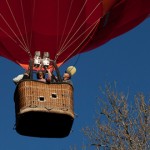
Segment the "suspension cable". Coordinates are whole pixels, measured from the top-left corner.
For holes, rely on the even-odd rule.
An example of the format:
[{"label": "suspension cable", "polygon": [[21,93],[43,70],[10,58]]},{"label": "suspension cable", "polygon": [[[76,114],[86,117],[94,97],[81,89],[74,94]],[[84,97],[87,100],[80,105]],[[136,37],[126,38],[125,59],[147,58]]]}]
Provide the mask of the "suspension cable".
[{"label": "suspension cable", "polygon": [[68,38],[71,33],[71,32],[73,29],[80,15],[84,8],[86,4],[87,0],[86,0],[80,11],[73,24],[67,36],[66,37],[66,38],[63,43],[60,49],[60,52],[62,48],[63,50],[64,45],[64,43],[65,45]]},{"label": "suspension cable", "polygon": [[71,11],[72,5],[74,0],[72,0],[69,8],[68,14],[66,19],[65,24],[63,31],[63,34],[62,34],[59,46],[59,49],[61,49],[60,45],[61,46],[62,44],[63,46],[62,41],[64,37],[65,32],[69,18]]},{"label": "suspension cable", "polygon": [[[73,53],[71,53],[64,59],[62,63],[64,63],[68,58],[74,54],[83,43],[87,40],[91,33],[95,30],[96,26],[98,26],[99,22],[100,19],[98,19],[95,24],[91,31],[89,33],[86,37],[86,38],[81,41],[83,42],[79,42],[81,43],[71,52]],[[79,54],[82,49],[78,52]],[[59,56],[61,54],[57,55]],[[57,58],[58,58],[58,57],[57,57]]]},{"label": "suspension cable", "polygon": [[[25,46],[15,32],[11,27],[8,22],[7,22],[2,14],[0,14],[0,16],[3,20],[7,26],[15,36],[16,38],[20,43],[24,48]],[[8,33],[3,29],[1,27],[1,29],[4,33]],[[9,37],[10,37],[10,36],[9,35]],[[11,39],[12,39],[12,38],[11,37]],[[17,43],[17,42],[16,41],[16,43]]]},{"label": "suspension cable", "polygon": [[16,19],[12,10],[12,7],[11,9],[9,2],[8,4],[8,0],[6,0],[6,3],[8,7],[8,11],[9,10],[11,15],[18,30],[20,35],[20,38],[17,34],[6,19],[5,18],[3,14],[1,12],[0,15],[1,19],[2,19],[8,28],[9,30],[10,28],[10,30],[14,36],[14,37],[7,32],[6,30],[1,27],[0,28],[1,31],[6,35],[16,44],[22,49],[26,52],[27,52],[27,53],[31,58],[31,52],[30,54],[29,46],[27,46],[28,44],[27,36],[27,32],[25,24],[24,12],[22,4],[22,3],[21,1],[21,6],[23,18],[24,24],[26,35],[26,39],[27,43],[26,43],[24,38],[22,34]]},{"label": "suspension cable", "polygon": [[8,0],[6,0],[7,5],[11,14],[14,21],[19,32],[22,39],[23,44],[24,42],[24,47],[27,47],[26,43],[20,29],[16,19],[11,8],[9,2],[8,4]]},{"label": "suspension cable", "polygon": [[[32,11],[33,9],[32,14],[32,19],[31,20],[33,20],[34,16],[35,12],[35,0],[33,0],[33,7]],[[30,41],[29,39],[30,43],[29,41],[30,45],[30,49],[31,47],[32,36],[32,32],[31,33],[30,36]],[[33,26],[33,21],[32,21],[31,28],[31,32],[32,30]]]},{"label": "suspension cable", "polygon": [[[98,19],[96,22],[93,23],[89,28],[86,29],[82,34],[80,34],[80,36],[78,36],[78,38],[77,38],[74,41],[72,41],[72,43],[69,44],[69,45],[67,45],[67,47],[66,46],[65,49],[58,53],[58,55],[61,55],[64,52],[73,44],[79,39],[82,37],[82,35],[84,35],[89,30],[91,31],[88,33],[88,35],[86,35],[86,37],[81,41],[81,44],[79,44],[79,46],[76,47],[76,49],[73,51],[73,54],[75,50],[77,50],[79,47],[85,41],[95,28],[99,22],[100,19]],[[91,30],[90,29],[91,29]]]},{"label": "suspension cable", "polygon": [[[93,13],[102,2],[100,2],[93,10],[89,15],[88,17],[87,15],[87,17],[81,25],[73,35],[65,44],[60,51],[61,54],[64,50],[65,48],[66,47],[70,47],[67,45],[72,45],[70,44],[69,43],[78,32],[85,23]],[[76,40],[74,40],[75,42],[78,38],[78,36]],[[82,34],[80,36],[84,34],[82,32]],[[69,33],[70,35],[71,30]],[[72,31],[72,28],[71,29]]]},{"label": "suspension cable", "polygon": [[27,29],[25,20],[24,11],[23,7],[22,0],[20,0],[22,13],[23,19],[23,21],[25,32],[26,37],[27,47],[29,47],[29,43],[27,35]]}]

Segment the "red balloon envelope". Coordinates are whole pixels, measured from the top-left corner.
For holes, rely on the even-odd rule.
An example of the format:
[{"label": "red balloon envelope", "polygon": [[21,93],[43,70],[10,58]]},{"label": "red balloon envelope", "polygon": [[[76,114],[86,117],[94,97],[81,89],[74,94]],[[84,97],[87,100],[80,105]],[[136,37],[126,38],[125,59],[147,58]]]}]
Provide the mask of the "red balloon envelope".
[{"label": "red balloon envelope", "polygon": [[58,0],[1,0],[0,5],[0,55],[21,65],[22,67],[27,69],[27,66],[30,59],[34,57],[35,51],[48,52],[50,53],[50,57],[52,60],[56,60],[58,65],[62,64],[69,59],[77,54],[87,51],[91,50],[105,43],[109,40],[131,29],[143,21],[150,13],[150,0],[102,0]]},{"label": "red balloon envelope", "polygon": [[116,5],[110,9],[108,13],[102,18],[100,23],[95,34],[90,42],[86,47],[84,50],[85,51],[93,49],[98,47],[104,44],[113,38],[114,38],[132,29],[138,25],[142,22],[148,17],[150,16],[150,0],[118,0],[118,4],[117,2]]}]

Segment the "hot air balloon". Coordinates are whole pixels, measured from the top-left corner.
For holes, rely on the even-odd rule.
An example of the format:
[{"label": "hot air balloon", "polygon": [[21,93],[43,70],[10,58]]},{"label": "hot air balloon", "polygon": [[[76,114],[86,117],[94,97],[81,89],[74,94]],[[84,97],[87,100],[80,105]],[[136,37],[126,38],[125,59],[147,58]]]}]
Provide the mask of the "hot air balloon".
[{"label": "hot air balloon", "polygon": [[0,56],[4,57],[16,63],[28,71],[29,68],[31,75],[33,70],[39,68],[39,66],[50,67],[55,70],[59,79],[57,83],[46,84],[30,79],[20,81],[16,88],[14,96],[16,115],[16,129],[19,134],[30,136],[45,137],[64,137],[69,135],[74,120],[73,101],[73,86],[66,83],[62,83],[58,68],[75,55],[92,50],[104,44],[110,40],[128,31],[138,25],[148,17],[150,13],[150,0],[79,0],[81,1],[73,0],[1,0],[0,7]]}]

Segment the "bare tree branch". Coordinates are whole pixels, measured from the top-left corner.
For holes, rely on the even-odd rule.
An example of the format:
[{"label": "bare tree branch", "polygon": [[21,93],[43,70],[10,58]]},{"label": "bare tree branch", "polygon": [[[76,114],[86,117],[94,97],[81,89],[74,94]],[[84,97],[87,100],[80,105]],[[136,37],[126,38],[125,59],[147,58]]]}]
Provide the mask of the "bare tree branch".
[{"label": "bare tree branch", "polygon": [[95,144],[95,147],[100,149],[119,150],[146,150],[150,149],[150,99],[146,99],[143,93],[139,93],[135,95],[134,100],[128,99],[129,95],[126,96],[125,94],[117,92],[115,88],[113,89],[112,89],[110,84],[105,87],[105,88],[101,93],[101,94],[98,99],[99,107],[99,111],[97,111],[95,122],[95,126],[93,128],[89,127],[85,127],[83,130],[85,136],[89,139],[89,144],[90,142],[93,147]]}]

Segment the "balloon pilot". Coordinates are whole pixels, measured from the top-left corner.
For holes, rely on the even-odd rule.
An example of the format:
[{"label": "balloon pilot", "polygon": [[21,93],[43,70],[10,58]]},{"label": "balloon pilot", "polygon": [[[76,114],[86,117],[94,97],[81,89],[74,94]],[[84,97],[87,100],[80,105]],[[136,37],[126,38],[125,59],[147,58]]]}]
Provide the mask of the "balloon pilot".
[{"label": "balloon pilot", "polygon": [[[63,77],[60,76],[59,69],[57,67],[56,63],[48,58],[50,57],[48,52],[44,52],[43,56],[43,60],[41,57],[40,51],[35,51],[35,55],[33,60],[30,61],[29,65],[29,69],[24,72],[26,73],[18,75],[17,77],[13,78],[13,82],[18,85],[19,81],[29,79],[27,80],[32,80],[33,78],[33,67],[36,68],[36,74],[37,81],[44,82],[44,83],[48,83],[65,82],[70,84],[73,85],[72,80],[71,82],[71,78],[76,72],[76,68],[73,66],[69,66],[66,70],[63,75]],[[49,67],[51,64],[55,70],[57,75],[55,76]],[[38,68],[40,68],[40,70],[37,69]]]},{"label": "balloon pilot", "polygon": [[65,72],[64,71],[63,78],[63,82],[69,83],[69,84],[73,85],[72,80],[71,82],[71,78],[76,72],[76,68],[73,66],[69,66]]}]

